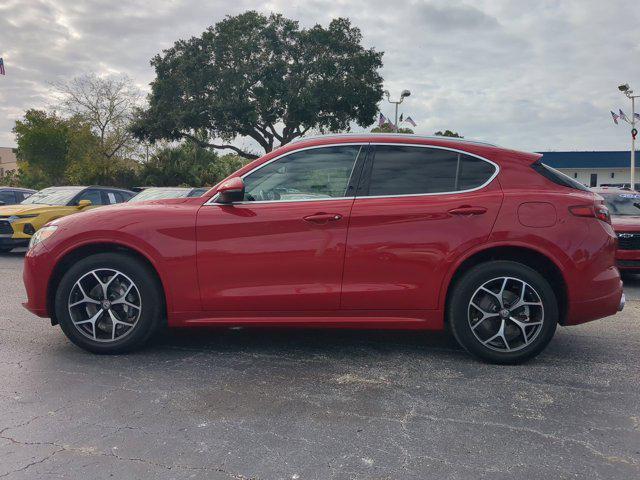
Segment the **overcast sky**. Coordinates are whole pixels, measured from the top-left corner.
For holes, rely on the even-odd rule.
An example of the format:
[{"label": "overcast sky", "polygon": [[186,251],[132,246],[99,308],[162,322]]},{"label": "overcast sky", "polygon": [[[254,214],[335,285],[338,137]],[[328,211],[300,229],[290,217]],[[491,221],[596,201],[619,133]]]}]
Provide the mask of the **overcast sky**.
[{"label": "overcast sky", "polygon": [[[280,13],[300,21],[302,25],[325,24],[337,16],[348,16],[363,32],[365,45],[384,51],[382,76],[393,97],[406,87],[413,93],[400,108],[417,122],[417,133],[431,134],[438,129],[452,129],[466,136],[525,150],[621,150],[629,148],[629,127],[613,125],[609,110],[630,110],[629,101],[617,91],[617,84],[628,82],[640,92],[640,8],[637,1],[593,0],[440,1],[366,0],[279,0],[268,2],[241,0],[125,0],[0,0],[0,57],[4,57],[6,76],[0,76],[0,146],[15,146],[11,130],[15,120],[21,117],[26,109],[46,106],[51,102],[49,82],[63,80],[91,71],[101,74],[128,74],[144,90],[155,75],[148,60],[178,39],[199,35],[205,28],[223,18],[249,9]],[[392,105],[381,103],[382,113],[393,115]]]}]

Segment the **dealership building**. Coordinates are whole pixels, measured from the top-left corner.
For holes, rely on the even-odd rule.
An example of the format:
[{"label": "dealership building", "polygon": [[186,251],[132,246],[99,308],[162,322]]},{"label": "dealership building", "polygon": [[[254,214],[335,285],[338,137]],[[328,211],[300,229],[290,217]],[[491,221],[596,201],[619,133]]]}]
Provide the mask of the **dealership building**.
[{"label": "dealership building", "polygon": [[[621,185],[630,183],[630,151],[571,151],[565,152],[554,151],[550,152],[540,152],[543,156],[543,162],[548,165],[559,170],[574,179],[587,186],[593,187],[597,186],[615,184]],[[639,172],[636,168],[636,186],[640,181]],[[640,162],[640,156],[636,153],[636,167]]]},{"label": "dealership building", "polygon": [[17,161],[15,151],[13,148],[5,147],[0,147],[0,176],[7,172],[17,169]]}]

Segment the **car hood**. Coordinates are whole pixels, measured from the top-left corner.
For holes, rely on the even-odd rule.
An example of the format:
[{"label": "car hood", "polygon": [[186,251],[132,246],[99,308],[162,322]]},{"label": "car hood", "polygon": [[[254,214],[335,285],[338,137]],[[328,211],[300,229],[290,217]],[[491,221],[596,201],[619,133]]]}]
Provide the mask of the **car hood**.
[{"label": "car hood", "polygon": [[0,218],[7,217],[14,215],[33,214],[40,214],[65,207],[40,204],[28,204],[26,205],[18,204],[15,205],[0,207]]},{"label": "car hood", "polygon": [[180,198],[178,199],[168,199],[129,203],[128,202],[117,204],[97,207],[84,210],[76,214],[65,216],[52,221],[51,223],[62,227],[67,227],[80,222],[85,226],[89,222],[97,222],[91,224],[91,228],[95,228],[104,225],[103,220],[110,220],[110,228],[119,223],[127,223],[131,218],[139,213],[143,213],[148,215],[163,214],[167,214],[171,211],[172,207],[194,200],[198,200],[198,198]]},{"label": "car hood", "polygon": [[640,216],[612,216],[612,223],[614,230],[619,231],[627,231],[640,232]]}]

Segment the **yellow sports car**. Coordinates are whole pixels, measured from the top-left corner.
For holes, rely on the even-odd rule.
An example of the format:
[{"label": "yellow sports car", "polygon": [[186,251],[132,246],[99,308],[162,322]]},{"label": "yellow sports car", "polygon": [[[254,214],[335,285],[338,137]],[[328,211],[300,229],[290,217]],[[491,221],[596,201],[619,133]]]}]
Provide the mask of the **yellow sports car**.
[{"label": "yellow sports car", "polygon": [[19,204],[7,206],[0,206],[0,253],[6,253],[17,247],[26,246],[34,233],[49,221],[78,212],[91,207],[120,203],[127,201],[135,194],[130,191],[116,188],[93,186],[89,187],[75,186],[63,186],[46,188],[35,193]]}]

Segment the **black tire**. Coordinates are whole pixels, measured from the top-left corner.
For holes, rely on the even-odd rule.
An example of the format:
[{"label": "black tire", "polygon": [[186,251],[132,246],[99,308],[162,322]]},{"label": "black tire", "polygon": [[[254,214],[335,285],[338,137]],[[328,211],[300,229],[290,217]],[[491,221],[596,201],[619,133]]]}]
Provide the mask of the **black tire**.
[{"label": "black tire", "polygon": [[[498,364],[515,364],[524,362],[538,355],[548,344],[554,335],[559,318],[558,301],[549,282],[537,271],[525,265],[512,261],[491,261],[474,266],[462,275],[454,285],[448,304],[447,318],[450,330],[459,344],[470,353],[483,360]],[[512,277],[525,282],[534,289],[542,304],[543,310],[535,310],[540,307],[525,307],[531,309],[532,315],[539,315],[542,311],[543,317],[536,319],[542,323],[537,331],[535,326],[516,330],[516,324],[507,320],[505,324],[510,326],[512,334],[516,332],[513,338],[521,344],[516,343],[516,351],[496,351],[507,342],[497,338],[493,343],[493,348],[482,343],[472,329],[469,318],[470,312],[476,312],[470,305],[475,293],[488,282],[502,277]],[[488,340],[495,331],[489,327],[497,328],[498,322],[502,321],[502,317],[487,317],[487,325],[479,326],[479,321],[473,325],[480,336],[478,327],[485,328],[490,331],[483,340]],[[528,334],[530,343],[525,339],[525,334],[521,334],[522,329]],[[528,289],[528,295],[533,294]]]},{"label": "black tire", "polygon": [[[55,293],[55,307],[56,317],[65,335],[76,345],[90,352],[102,354],[116,354],[129,352],[138,349],[144,345],[157,330],[164,313],[164,304],[161,286],[154,272],[144,263],[135,257],[125,253],[103,253],[89,256],[75,263],[65,274],[61,280]],[[72,289],[78,280],[88,273],[100,269],[113,269],[122,273],[134,282],[138,291],[142,307],[137,321],[127,334],[114,340],[100,341],[95,340],[83,334],[73,322],[69,311],[68,304]]]}]

